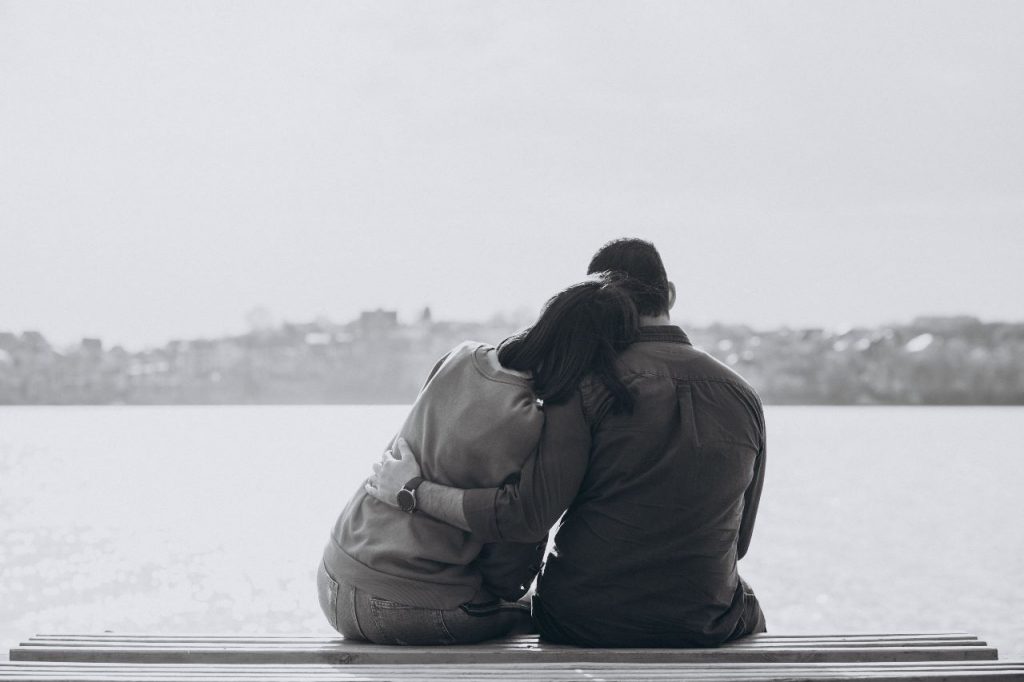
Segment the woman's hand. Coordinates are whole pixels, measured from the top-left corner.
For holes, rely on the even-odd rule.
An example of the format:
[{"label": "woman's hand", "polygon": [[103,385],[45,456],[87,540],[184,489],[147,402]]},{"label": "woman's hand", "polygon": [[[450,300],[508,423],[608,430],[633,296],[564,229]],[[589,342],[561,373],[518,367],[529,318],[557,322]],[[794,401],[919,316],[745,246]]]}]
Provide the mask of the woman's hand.
[{"label": "woman's hand", "polygon": [[364,485],[364,489],[368,494],[390,506],[398,508],[397,494],[410,480],[421,475],[421,469],[406,441],[400,437],[395,444],[398,456],[390,449],[385,451],[380,461],[373,464],[373,474],[369,477]]}]

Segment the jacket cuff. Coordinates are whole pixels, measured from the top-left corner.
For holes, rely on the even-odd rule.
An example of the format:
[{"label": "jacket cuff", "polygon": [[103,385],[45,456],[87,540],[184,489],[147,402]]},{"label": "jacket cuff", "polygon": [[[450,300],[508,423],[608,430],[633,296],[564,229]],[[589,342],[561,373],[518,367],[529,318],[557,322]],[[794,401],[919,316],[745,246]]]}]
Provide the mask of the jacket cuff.
[{"label": "jacket cuff", "polygon": [[501,541],[500,533],[498,528],[495,508],[496,504],[497,488],[484,488],[482,489],[469,489],[464,491],[463,500],[463,513],[472,533],[478,541],[493,542]]}]

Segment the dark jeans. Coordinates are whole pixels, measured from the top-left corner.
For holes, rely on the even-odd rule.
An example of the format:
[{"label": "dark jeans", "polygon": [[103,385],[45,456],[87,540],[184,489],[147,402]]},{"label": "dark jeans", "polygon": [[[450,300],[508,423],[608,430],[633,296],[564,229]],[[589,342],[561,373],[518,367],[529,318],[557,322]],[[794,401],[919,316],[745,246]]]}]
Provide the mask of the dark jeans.
[{"label": "dark jeans", "polygon": [[732,629],[719,629],[706,632],[690,633],[665,633],[653,634],[639,630],[616,630],[619,624],[613,625],[610,633],[607,623],[595,630],[591,621],[579,622],[561,621],[553,616],[545,607],[543,600],[535,596],[533,603],[533,615],[542,640],[554,643],[588,647],[712,647],[750,635],[767,632],[765,618],[755,594],[746,581],[740,578],[734,603],[738,616]]},{"label": "dark jeans", "polygon": [[530,608],[523,603],[489,600],[483,603],[467,603],[453,609],[436,609],[411,606],[376,597],[332,577],[322,561],[317,577],[319,602],[330,624],[347,639],[362,640],[380,644],[403,645],[436,645],[473,643],[515,632],[531,632]]},{"label": "dark jeans", "polygon": [[739,620],[728,641],[738,639],[753,634],[766,633],[766,622],[763,612],[753,591],[745,580],[740,578],[740,586],[743,591],[744,607]]}]

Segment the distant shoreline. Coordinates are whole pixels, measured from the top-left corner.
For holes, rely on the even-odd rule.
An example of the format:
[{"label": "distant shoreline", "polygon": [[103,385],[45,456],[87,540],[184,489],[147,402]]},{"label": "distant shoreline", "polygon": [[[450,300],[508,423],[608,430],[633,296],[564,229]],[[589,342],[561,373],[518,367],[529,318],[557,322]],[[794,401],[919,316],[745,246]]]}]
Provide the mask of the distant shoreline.
[{"label": "distant shoreline", "polygon": [[[396,312],[376,309],[342,325],[324,320],[256,329],[242,335],[221,338],[172,341],[159,348],[130,353],[117,345],[106,349],[100,339],[85,339],[76,347],[56,350],[39,332],[0,332],[0,404],[91,405],[180,405],[259,404],[403,405],[412,403],[431,367],[451,348],[468,338],[496,344],[522,327],[518,322],[498,319],[483,323],[434,321],[427,310],[412,324],[399,323]],[[684,326],[692,342],[745,377],[769,405],[1024,405],[1024,323],[988,322],[962,316],[918,318],[906,324],[833,331],[819,328],[759,330],[743,325]]]}]

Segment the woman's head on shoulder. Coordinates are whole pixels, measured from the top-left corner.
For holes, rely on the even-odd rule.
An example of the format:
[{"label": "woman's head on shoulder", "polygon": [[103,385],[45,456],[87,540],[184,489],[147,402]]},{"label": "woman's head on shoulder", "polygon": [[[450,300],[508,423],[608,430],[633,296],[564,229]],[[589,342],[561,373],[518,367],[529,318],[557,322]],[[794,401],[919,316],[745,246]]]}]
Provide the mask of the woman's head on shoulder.
[{"label": "woman's head on shoulder", "polygon": [[534,392],[546,402],[555,404],[567,401],[586,375],[593,374],[604,383],[613,396],[616,410],[632,410],[632,396],[618,377],[615,368],[615,359],[622,350],[635,340],[639,327],[639,316],[627,278],[620,273],[598,272],[568,287],[549,299],[534,325],[508,338],[498,346],[498,360],[504,367],[532,373]]}]

